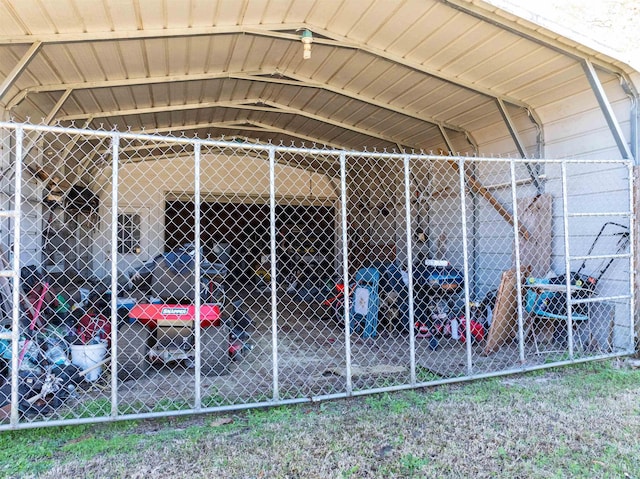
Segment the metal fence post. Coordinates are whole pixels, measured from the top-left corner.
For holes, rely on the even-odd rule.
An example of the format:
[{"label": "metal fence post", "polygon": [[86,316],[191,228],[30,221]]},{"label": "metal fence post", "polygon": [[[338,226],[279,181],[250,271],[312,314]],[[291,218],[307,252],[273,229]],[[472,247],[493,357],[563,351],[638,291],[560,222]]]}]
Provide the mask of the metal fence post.
[{"label": "metal fence post", "polygon": [[268,151],[269,153],[269,171],[270,205],[270,222],[271,272],[271,304],[272,336],[273,389],[272,399],[275,403],[280,399],[279,394],[279,378],[278,355],[278,325],[277,302],[277,270],[276,266],[277,258],[277,245],[276,238],[277,234],[276,227],[276,208],[275,167],[275,147],[271,146]]},{"label": "metal fence post", "polygon": [[112,135],[112,186],[111,217],[111,304],[111,384],[111,417],[118,417],[118,363],[117,359],[118,351],[118,346],[117,342],[118,334],[117,320],[118,272],[117,266],[118,242],[118,206],[119,156],[120,136],[116,133]]},{"label": "metal fence post", "polygon": [[410,363],[410,370],[411,384],[415,385],[417,381],[416,370],[415,339],[415,329],[413,325],[415,324],[414,313],[413,265],[411,206],[410,160],[410,156],[406,155],[403,157],[404,167],[405,207],[406,232],[407,250],[408,289],[409,325]]},{"label": "metal fence post", "polygon": [[19,420],[19,383],[19,351],[20,329],[20,303],[21,297],[20,290],[21,286],[19,273],[20,269],[21,216],[22,184],[22,162],[24,135],[24,129],[17,126],[16,132],[15,169],[14,204],[13,208],[15,212],[14,221],[13,252],[13,267],[14,275],[12,287],[12,346],[11,369],[11,405],[10,422],[12,427],[17,427]]},{"label": "metal fence post", "polygon": [[564,249],[565,257],[565,272],[566,276],[565,281],[566,290],[567,320],[567,326],[569,357],[572,361],[574,359],[573,326],[571,296],[571,286],[570,243],[569,238],[568,203],[567,180],[566,162],[562,161],[561,166],[562,186],[563,208]]},{"label": "metal fence post", "polygon": [[465,159],[461,156],[458,160],[461,212],[461,218],[463,257],[464,289],[466,326],[465,330],[466,340],[467,372],[469,375],[473,374],[473,364],[471,342],[472,342],[471,329],[469,286],[469,267],[467,234],[468,236],[466,216],[467,216],[465,178],[466,178],[465,167]]},{"label": "metal fence post", "polygon": [[202,362],[201,357],[202,349],[201,340],[202,336],[201,331],[201,263],[201,207],[200,203],[201,189],[200,177],[201,155],[201,143],[196,141],[193,145],[194,149],[194,232],[195,254],[195,265],[194,272],[195,290],[194,294],[195,304],[194,328],[195,338],[195,385],[194,406],[196,410],[200,410],[202,406],[201,401],[201,370]]},{"label": "metal fence post", "polygon": [[352,381],[351,358],[350,323],[350,292],[348,251],[348,237],[347,204],[346,171],[346,153],[340,152],[340,181],[341,203],[342,227],[342,252],[343,258],[342,271],[344,287],[344,322],[345,334],[344,338],[345,342],[346,394],[349,396],[353,394]]},{"label": "metal fence post", "polygon": [[515,162],[510,160],[511,193],[512,197],[513,224],[514,238],[515,265],[517,298],[517,312],[519,357],[522,364],[525,360],[524,343],[524,338],[522,294],[522,275],[520,257],[520,229],[517,202],[517,189],[515,167]]}]

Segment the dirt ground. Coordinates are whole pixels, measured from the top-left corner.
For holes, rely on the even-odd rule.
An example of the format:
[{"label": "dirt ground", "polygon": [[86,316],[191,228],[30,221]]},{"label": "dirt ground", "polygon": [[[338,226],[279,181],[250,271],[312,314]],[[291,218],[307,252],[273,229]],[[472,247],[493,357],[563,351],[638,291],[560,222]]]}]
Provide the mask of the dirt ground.
[{"label": "dirt ground", "polygon": [[[409,334],[382,329],[376,338],[365,338],[351,334],[350,345],[352,383],[348,384],[344,327],[326,318],[318,302],[302,302],[288,296],[279,305],[279,325],[277,333],[277,377],[273,371],[273,341],[269,296],[263,295],[247,305],[255,325],[249,341],[252,348],[230,363],[226,375],[201,375],[200,397],[204,408],[291,399],[317,398],[333,395],[344,395],[350,387],[354,392],[412,384]],[[516,370],[524,366],[531,366],[563,357],[536,355],[532,343],[528,342],[525,350],[527,362],[521,363],[517,344],[507,344],[491,355],[483,355],[483,343],[473,343],[470,352],[474,367],[470,372],[467,366],[468,352],[465,343],[442,337],[435,351],[427,338],[415,338],[416,383],[420,383],[505,370]],[[120,378],[118,393],[118,406],[121,414],[131,414],[190,409],[194,404],[196,383],[193,369],[177,363],[170,363],[164,366],[148,368],[144,373]],[[74,397],[68,400],[63,407],[46,417],[35,417],[30,420],[49,420],[72,416],[102,416],[110,413],[111,385],[109,370],[105,369],[99,379],[88,388],[78,388]],[[279,394],[276,399],[273,388],[277,384]]]}]

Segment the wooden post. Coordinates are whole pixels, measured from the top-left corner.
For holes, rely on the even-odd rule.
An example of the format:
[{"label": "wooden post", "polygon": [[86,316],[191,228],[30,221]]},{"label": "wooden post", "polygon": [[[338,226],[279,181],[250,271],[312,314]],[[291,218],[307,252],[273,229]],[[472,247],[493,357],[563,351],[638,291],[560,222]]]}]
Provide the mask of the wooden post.
[{"label": "wooden post", "polygon": [[[466,183],[470,190],[484,197],[494,208],[510,225],[514,225],[513,215],[494,197],[492,193],[488,190],[474,177],[466,172],[465,173],[465,177]],[[521,222],[519,225],[519,232],[522,237],[527,240],[530,238],[530,234],[526,227]],[[448,163],[459,173],[459,166],[454,160],[448,160]]]}]

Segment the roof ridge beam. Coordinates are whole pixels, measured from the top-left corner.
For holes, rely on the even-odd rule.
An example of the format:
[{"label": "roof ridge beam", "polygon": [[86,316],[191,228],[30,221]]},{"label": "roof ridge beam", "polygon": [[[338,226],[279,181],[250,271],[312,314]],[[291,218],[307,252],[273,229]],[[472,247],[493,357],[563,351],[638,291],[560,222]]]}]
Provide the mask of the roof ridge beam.
[{"label": "roof ridge beam", "polygon": [[105,118],[117,116],[125,116],[176,111],[182,111],[198,109],[204,109],[218,107],[226,107],[230,108],[239,107],[248,104],[263,101],[258,98],[246,98],[248,99],[225,101],[198,102],[142,108],[138,108],[123,110],[114,110],[103,112],[93,112],[71,115],[66,115],[56,118],[57,121],[70,121],[83,120],[89,117],[96,118]]},{"label": "roof ridge beam", "polygon": [[[152,29],[148,30],[144,29],[132,31],[105,31],[91,32],[34,34],[14,35],[0,35],[0,45],[30,44],[36,42],[44,44],[54,44],[113,41],[138,40],[160,38],[206,36],[214,35],[247,33],[261,35],[278,36],[282,38],[294,38],[299,41],[299,36],[277,32],[286,31],[295,31],[301,27],[300,23],[289,24],[281,23],[274,24],[259,24],[247,26],[235,25]],[[314,42],[321,40],[314,38]]]},{"label": "roof ridge beam", "polygon": [[[108,80],[41,85],[25,88],[13,97],[7,104],[7,110],[11,109],[25,99],[28,94],[33,93],[41,93],[71,89],[74,90],[106,88],[132,86],[136,85],[157,84],[187,81],[197,81],[217,79],[234,78],[234,73],[230,72],[218,72],[215,73],[188,74],[132,78],[113,80]],[[244,73],[250,75],[262,75],[266,73],[262,71],[249,71]],[[266,72],[270,74],[274,74],[276,72]]]},{"label": "roof ridge beam", "polygon": [[[393,106],[393,105],[366,97],[357,93],[323,83],[312,82],[309,78],[293,73],[287,73],[287,76],[294,79],[296,81],[282,81],[276,78],[263,77],[259,77],[260,80],[272,83],[280,83],[293,84],[302,86],[319,88],[328,91],[360,101],[381,108],[432,124],[435,126],[441,125],[445,128],[467,134],[467,130],[455,125],[451,125],[428,116],[410,112],[402,108]],[[234,77],[238,79],[256,80],[255,78],[247,77],[243,75],[235,75]]]},{"label": "roof ridge beam", "polygon": [[252,71],[250,72],[225,72],[201,74],[192,74],[174,75],[159,77],[145,77],[116,80],[108,80],[89,82],[81,82],[51,85],[43,85],[27,88],[13,98],[10,102],[7,109],[13,108],[30,93],[40,93],[70,89],[75,90],[153,84],[168,83],[186,81],[196,81],[228,78],[251,81],[258,81],[304,87],[320,88],[338,94],[350,97],[376,106],[381,107],[436,125],[440,125],[452,130],[467,133],[460,127],[442,122],[429,116],[413,114],[401,108],[394,107],[387,103],[374,101],[356,93],[352,93],[340,88],[335,88],[325,83],[315,82],[308,78],[295,74],[287,73],[288,80],[275,77],[281,72],[275,71],[266,72],[260,71]]},{"label": "roof ridge beam", "polygon": [[344,145],[336,144],[330,144],[323,140],[318,138],[309,137],[303,138],[298,134],[294,134],[286,130],[279,129],[265,123],[251,121],[247,121],[242,124],[238,121],[209,122],[196,124],[178,126],[164,127],[151,129],[139,130],[132,130],[131,133],[141,133],[150,134],[171,132],[192,130],[204,128],[236,129],[240,130],[257,131],[273,131],[302,139],[306,139],[310,141],[314,141],[319,144],[324,144],[335,147],[338,149],[347,149]]}]

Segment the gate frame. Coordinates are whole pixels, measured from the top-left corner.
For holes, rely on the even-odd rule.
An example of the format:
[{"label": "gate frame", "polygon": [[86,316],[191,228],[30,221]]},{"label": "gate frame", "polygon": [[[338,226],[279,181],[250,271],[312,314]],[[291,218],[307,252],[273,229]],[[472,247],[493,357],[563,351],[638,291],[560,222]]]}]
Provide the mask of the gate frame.
[{"label": "gate frame", "polygon": [[[312,148],[312,149],[174,137],[0,122],[0,129],[16,131],[15,156],[14,210],[0,212],[0,217],[14,219],[12,270],[0,271],[0,276],[12,279],[12,333],[0,336],[11,341],[11,411],[9,424],[0,424],[0,430],[91,423],[238,410],[258,407],[304,403],[358,396],[480,379],[624,356],[635,353],[635,327],[634,321],[635,301],[635,224],[634,169],[632,160],[543,159],[473,158],[458,156],[364,152]],[[394,159],[402,162],[404,177],[404,199],[409,281],[409,316],[412,325],[414,311],[413,294],[410,172],[412,159],[457,161],[460,187],[463,193],[466,187],[465,165],[469,162],[510,162],[512,201],[516,205],[517,197],[515,167],[518,163],[560,164],[562,188],[565,271],[570,272],[569,217],[567,187],[567,164],[594,163],[613,163],[626,166],[628,173],[629,212],[585,213],[580,216],[624,215],[628,217],[630,236],[629,269],[629,294],[598,298],[597,301],[616,300],[629,300],[629,326],[632,336],[630,350],[579,358],[574,358],[573,337],[571,330],[571,308],[568,309],[569,338],[569,359],[538,365],[530,365],[478,374],[473,372],[470,335],[470,328],[466,330],[467,376],[420,382],[416,379],[415,339],[413,327],[409,335],[411,381],[407,384],[358,390],[354,390],[352,382],[348,294],[345,307],[345,354],[347,379],[345,392],[282,400],[279,393],[278,348],[278,325],[276,272],[276,232],[275,211],[277,203],[275,173],[278,151],[289,154],[330,156],[340,161],[340,219],[342,239],[342,275],[348,290],[349,278],[347,222],[347,196],[346,177],[347,157],[356,156],[361,158]],[[272,332],[273,398],[269,401],[202,408],[200,393],[200,307],[199,281],[195,281],[196,295],[196,340],[195,393],[194,406],[183,410],[129,414],[118,414],[118,360],[111,360],[111,411],[109,416],[30,422],[20,422],[18,406],[18,355],[20,307],[19,275],[20,267],[20,232],[21,192],[25,135],[27,131],[41,134],[45,132],[111,138],[112,172],[111,209],[111,291],[117,291],[117,238],[118,192],[118,173],[121,141],[125,138],[194,146],[194,196],[200,198],[200,159],[202,146],[267,152],[269,160],[269,191],[271,246],[271,310]],[[466,317],[469,317],[469,266],[468,233],[466,225],[466,193],[459,196],[461,202],[465,307]],[[513,221],[518,297],[522,299],[519,247],[519,224],[517,208],[513,208]],[[518,317],[519,357],[524,362],[523,309],[519,301]],[[200,242],[199,223],[195,221],[196,265],[195,278],[199,277]],[[117,328],[112,328],[112,357],[117,358]],[[116,321],[117,303],[116,295],[111,295],[112,321]],[[571,305],[570,280],[567,274],[566,291],[567,302]],[[199,215],[200,204],[196,201],[195,214]]]}]

